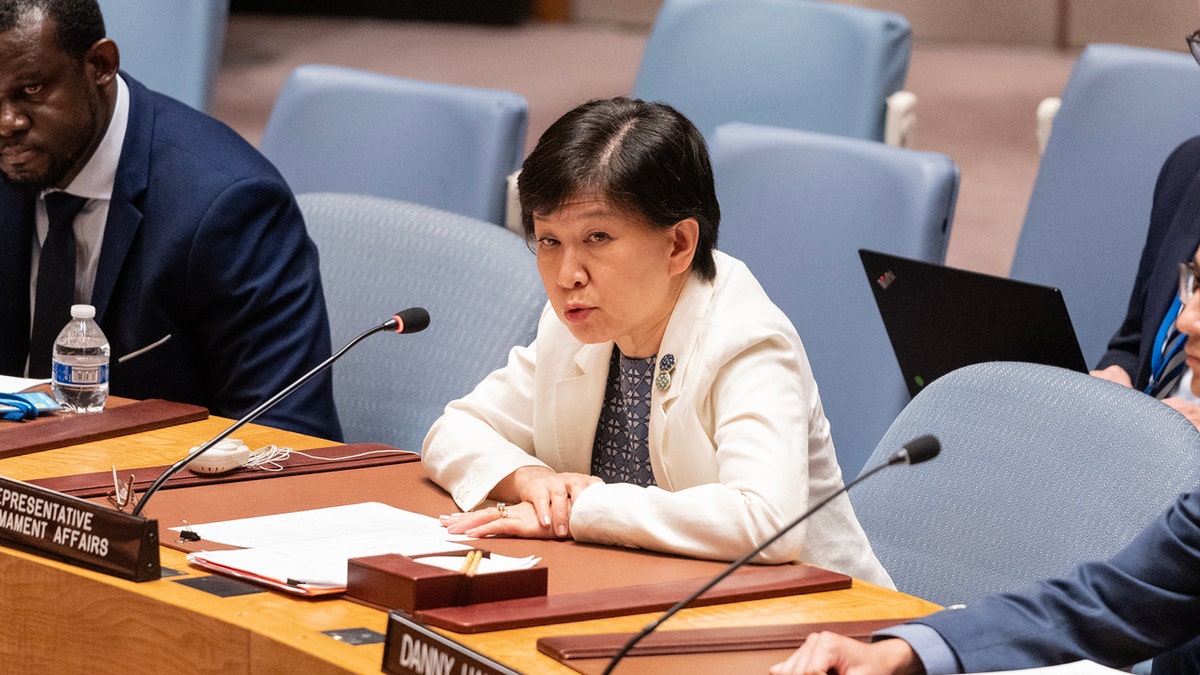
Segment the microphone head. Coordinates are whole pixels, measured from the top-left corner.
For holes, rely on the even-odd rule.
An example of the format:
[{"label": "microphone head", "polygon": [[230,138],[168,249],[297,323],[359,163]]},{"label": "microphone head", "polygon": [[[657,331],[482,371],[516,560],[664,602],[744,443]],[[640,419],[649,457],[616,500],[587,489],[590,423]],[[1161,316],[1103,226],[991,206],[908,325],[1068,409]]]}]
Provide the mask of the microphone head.
[{"label": "microphone head", "polygon": [[901,451],[897,453],[900,460],[910,464],[917,464],[936,457],[939,453],[941,448],[939,440],[935,436],[929,435],[923,435],[904,444]]},{"label": "microphone head", "polygon": [[397,333],[408,334],[419,332],[428,327],[430,323],[430,317],[429,313],[425,308],[419,307],[412,307],[402,310],[394,315],[391,321],[386,324],[390,328],[394,328]]}]

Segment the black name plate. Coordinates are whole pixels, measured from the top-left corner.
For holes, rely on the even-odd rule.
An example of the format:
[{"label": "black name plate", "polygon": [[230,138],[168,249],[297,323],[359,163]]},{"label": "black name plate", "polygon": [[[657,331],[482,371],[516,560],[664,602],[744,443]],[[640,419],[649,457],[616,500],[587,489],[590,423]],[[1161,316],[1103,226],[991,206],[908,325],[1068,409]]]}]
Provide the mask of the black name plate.
[{"label": "black name plate", "polygon": [[508,668],[452,640],[413,621],[402,612],[392,611],[389,615],[383,662],[383,671],[391,675],[521,675],[516,671]]},{"label": "black name plate", "polygon": [[157,521],[113,510],[82,499],[16,480],[0,477],[0,541],[46,556],[122,578],[140,582],[161,578]]}]

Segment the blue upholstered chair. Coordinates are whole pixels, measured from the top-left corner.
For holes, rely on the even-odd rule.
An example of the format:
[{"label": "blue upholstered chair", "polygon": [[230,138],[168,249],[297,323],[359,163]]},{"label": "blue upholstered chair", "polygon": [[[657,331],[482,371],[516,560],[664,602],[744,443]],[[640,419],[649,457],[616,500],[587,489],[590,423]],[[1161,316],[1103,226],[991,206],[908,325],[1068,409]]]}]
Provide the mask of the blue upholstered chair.
[{"label": "blue upholstered chair", "polygon": [[382,442],[419,452],[425,434],[448,402],[469,392],[488,373],[504,364],[510,347],[531,343],[546,296],[532,255],[521,237],[489,223],[428,207],[370,196],[338,194],[302,194],[298,198],[312,237],[317,244],[335,349],[407,306],[422,306],[430,310],[431,324],[425,331],[410,335],[384,334],[363,342],[333,365],[335,399],[347,442]]},{"label": "blue upholstered chair", "polygon": [[229,0],[99,0],[108,36],[116,41],[120,51],[121,67],[150,88],[173,97],[201,111],[210,110],[224,44]]},{"label": "blue upholstered chair", "polygon": [[1062,288],[1085,358],[1091,366],[1096,363],[1124,317],[1148,227],[1153,192],[1160,167],[1175,146],[1200,132],[1200,70],[1191,55],[1126,46],[1097,44],[1084,49],[1066,85],[1040,165],[1009,276]]},{"label": "blue upholstered chair", "polygon": [[912,438],[929,433],[939,437],[943,449],[936,459],[918,466],[884,471],[855,487],[849,497],[878,557],[901,591],[944,605],[968,603],[993,592],[1018,590],[1034,580],[1064,575],[1080,562],[1110,557],[1166,509],[1180,493],[1193,489],[1200,480],[1200,432],[1185,418],[1161,402],[1125,387],[1065,369],[1028,363],[992,362],[964,367],[935,380],[914,398],[889,428],[865,466],[874,466]]},{"label": "blue upholstered chair", "polygon": [[418,81],[334,66],[308,65],[297,68],[286,82],[276,102],[262,139],[262,152],[275,163],[296,193],[321,191],[368,194],[426,205],[498,224],[505,223],[507,176],[518,168],[523,155],[529,108],[525,98],[511,92]]},{"label": "blue upholstered chair", "polygon": [[[708,137],[722,123],[737,121],[794,128],[885,141],[886,99],[903,89],[912,41],[907,20],[898,14],[816,0],[666,0],[658,14],[644,52],[633,91],[635,97],[666,102],[681,111]],[[894,125],[895,145],[902,145],[910,120]]]},{"label": "blue upholstered chair", "polygon": [[774,302],[788,314],[799,333],[811,362],[844,474],[853,476],[909,398],[857,251],[863,247],[936,263],[943,263],[959,181],[958,167],[944,155],[892,147],[879,142],[801,131],[735,123],[719,127],[710,142],[722,215],[718,247],[747,263]]}]

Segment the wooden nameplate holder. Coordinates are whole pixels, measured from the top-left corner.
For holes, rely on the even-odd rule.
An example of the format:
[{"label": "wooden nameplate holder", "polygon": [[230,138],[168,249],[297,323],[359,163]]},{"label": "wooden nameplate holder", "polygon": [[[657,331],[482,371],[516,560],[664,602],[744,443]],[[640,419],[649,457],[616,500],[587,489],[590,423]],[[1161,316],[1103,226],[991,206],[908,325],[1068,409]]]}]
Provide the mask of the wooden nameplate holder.
[{"label": "wooden nameplate holder", "polygon": [[[867,642],[873,632],[906,622],[912,619],[885,619],[879,620],[729,627],[701,629],[666,630],[649,634],[628,653],[629,657],[785,649],[793,650],[801,646],[808,635],[820,631],[829,631]],[[612,659],[636,633],[608,633],[555,636],[539,638],[537,644],[539,651],[562,663],[578,659]]]},{"label": "wooden nameplate holder", "polygon": [[[547,595],[548,569],[543,566],[468,576],[460,572],[420,563],[421,556],[411,558],[396,553],[348,560],[347,598],[384,610],[400,610],[409,614],[421,610],[509,600]],[[465,555],[464,550],[436,555]]]},{"label": "wooden nameplate holder", "polygon": [[76,414],[58,413],[20,422],[0,423],[0,457],[12,457],[56,448],[101,440],[206,419],[210,411],[199,406],[156,399],[150,399],[127,403],[114,397],[102,412],[91,414]]},{"label": "wooden nameplate holder", "polygon": [[[397,449],[389,445],[373,443],[360,443],[303,450],[304,455],[294,454],[286,460],[279,462],[280,470],[270,472],[243,468],[217,475],[193,473],[189,470],[172,475],[163,486],[163,490],[233,482],[269,479],[300,474],[339,471],[349,469],[419,461],[419,454]],[[112,472],[102,471],[90,473],[31,480],[30,483],[86,499],[101,497],[113,492]],[[135,493],[144,492],[170,465],[124,469],[121,474],[132,474],[135,478],[131,486]],[[343,458],[379,451],[392,451],[367,457]]]},{"label": "wooden nameplate holder", "polygon": [[[414,619],[427,625],[467,634],[652,612],[663,611],[707,582],[710,578],[702,578],[524,598],[421,610],[414,612]],[[743,567],[694,601],[692,607],[850,588],[852,577],[809,565],[795,564],[766,567]]]},{"label": "wooden nameplate holder", "polygon": [[16,548],[133,581],[146,581],[160,578],[158,525],[156,520],[121,512],[92,502],[12,479],[0,478],[0,541]]},{"label": "wooden nameplate holder", "polygon": [[470,675],[518,675],[522,674],[416,622],[403,612],[393,610],[389,614],[382,670],[389,675],[427,675],[433,672],[446,672]]},{"label": "wooden nameplate holder", "polygon": [[[726,627],[720,628],[662,630],[648,635],[629,652],[622,663],[613,670],[617,673],[653,673],[657,675],[692,675],[698,672],[732,672],[765,673],[774,664],[781,662],[804,643],[806,637],[816,631],[830,631],[868,642],[873,632],[904,622],[909,619],[879,620]],[[538,650],[575,671],[587,675],[599,675],[611,666],[612,660],[635,634],[631,633],[544,636],[538,640]]]}]

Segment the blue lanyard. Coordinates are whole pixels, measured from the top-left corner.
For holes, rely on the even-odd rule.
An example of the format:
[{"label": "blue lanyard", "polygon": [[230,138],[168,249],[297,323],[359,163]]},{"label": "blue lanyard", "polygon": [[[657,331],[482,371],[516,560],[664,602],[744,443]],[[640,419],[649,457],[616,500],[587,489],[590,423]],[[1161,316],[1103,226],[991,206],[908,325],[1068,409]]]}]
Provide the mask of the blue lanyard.
[{"label": "blue lanyard", "polygon": [[1162,372],[1173,356],[1182,349],[1186,340],[1186,335],[1180,332],[1174,336],[1170,345],[1166,344],[1178,316],[1182,309],[1182,303],[1177,295],[1173,301],[1157,332],[1151,356],[1151,377],[1144,393],[1152,394],[1158,381],[1166,374]]},{"label": "blue lanyard", "polygon": [[0,412],[0,419],[15,421],[27,419],[32,419],[38,417],[38,410],[34,404],[22,396],[11,394],[0,393],[0,404],[7,407]]}]

